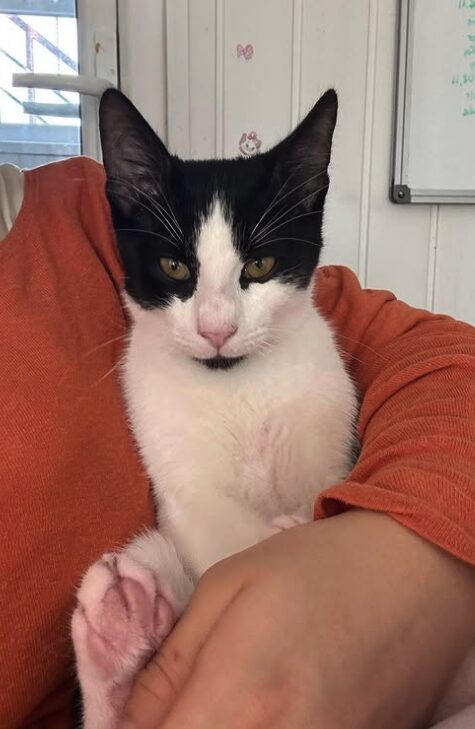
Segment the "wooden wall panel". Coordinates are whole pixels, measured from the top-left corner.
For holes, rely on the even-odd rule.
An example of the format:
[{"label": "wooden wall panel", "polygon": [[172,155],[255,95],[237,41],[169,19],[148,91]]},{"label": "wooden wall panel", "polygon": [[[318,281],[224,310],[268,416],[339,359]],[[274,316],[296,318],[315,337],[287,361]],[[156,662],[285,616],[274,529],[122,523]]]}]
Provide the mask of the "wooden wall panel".
[{"label": "wooden wall panel", "polygon": [[439,213],[436,260],[434,283],[434,309],[439,312],[449,313],[455,317],[468,321],[475,325],[475,206],[441,206]]},{"label": "wooden wall panel", "polygon": [[280,138],[294,125],[330,85],[339,92],[340,108],[331,172],[332,179],[326,214],[324,262],[347,265],[357,272],[362,283],[372,288],[388,288],[412,305],[435,309],[475,322],[475,206],[396,206],[389,201],[396,59],[397,0],[276,0],[167,0],[167,73],[168,133],[172,149],[185,156],[234,156],[240,153],[239,144],[243,134],[257,133],[253,143],[260,141],[263,150]]},{"label": "wooden wall panel", "polygon": [[390,181],[393,131],[394,95],[397,24],[397,0],[379,0],[377,11],[376,52],[374,58],[374,88],[370,102],[373,108],[371,142],[371,188],[368,203],[368,219],[366,264],[359,272],[361,280],[370,287],[390,289],[400,297],[417,306],[424,307],[428,305],[428,269],[430,261],[431,223],[431,206],[399,206],[389,201],[388,193]]},{"label": "wooden wall panel", "polygon": [[360,0],[356,3],[349,3],[344,0],[305,0],[303,7],[300,112],[304,113],[327,88],[334,87],[339,94],[339,117],[334,139],[330,189],[327,201],[325,225],[326,248],[324,255],[324,262],[343,264],[357,270],[358,266],[362,205],[362,185],[364,154],[365,93],[368,46],[369,0]]}]

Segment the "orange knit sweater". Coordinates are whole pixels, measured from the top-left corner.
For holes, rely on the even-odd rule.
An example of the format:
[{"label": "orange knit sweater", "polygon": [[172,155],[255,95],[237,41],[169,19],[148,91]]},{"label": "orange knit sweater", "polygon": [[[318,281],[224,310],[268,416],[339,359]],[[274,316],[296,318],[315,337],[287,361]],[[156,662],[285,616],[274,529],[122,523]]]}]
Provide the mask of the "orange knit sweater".
[{"label": "orange knit sweater", "polygon": [[[119,297],[121,272],[112,237],[101,167],[91,160],[76,159],[27,171],[24,203],[14,227],[0,246],[0,727],[70,728],[73,670],[68,626],[77,582],[83,570],[104,551],[120,545],[154,519],[148,486],[126,424],[115,366],[121,348],[126,325]],[[475,565],[475,329],[451,319],[410,308],[387,292],[363,291],[353,273],[341,267],[323,267],[316,276],[316,304],[333,325],[362,399],[358,430],[363,445],[360,457],[348,480],[331,488],[317,499],[314,515],[321,519],[353,505],[383,511],[460,558]]]}]

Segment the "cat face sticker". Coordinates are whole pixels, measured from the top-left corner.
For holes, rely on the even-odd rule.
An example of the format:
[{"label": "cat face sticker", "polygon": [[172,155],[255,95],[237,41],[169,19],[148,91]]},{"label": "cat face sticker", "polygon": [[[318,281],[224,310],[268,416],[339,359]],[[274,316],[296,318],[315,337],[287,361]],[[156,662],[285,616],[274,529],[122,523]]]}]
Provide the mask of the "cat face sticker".
[{"label": "cat face sticker", "polygon": [[260,140],[255,131],[252,131],[248,133],[244,132],[241,137],[239,143],[239,149],[243,157],[251,157],[259,153],[262,143],[261,138]]}]

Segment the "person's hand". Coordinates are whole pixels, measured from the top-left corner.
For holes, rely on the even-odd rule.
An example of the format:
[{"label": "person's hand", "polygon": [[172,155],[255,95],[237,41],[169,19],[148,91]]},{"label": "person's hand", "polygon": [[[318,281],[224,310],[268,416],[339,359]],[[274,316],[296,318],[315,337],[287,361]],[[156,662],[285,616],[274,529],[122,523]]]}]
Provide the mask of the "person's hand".
[{"label": "person's hand", "polygon": [[159,653],[138,678],[121,726],[139,729],[383,729],[412,729],[427,721],[440,694],[475,637],[475,577],[472,568],[456,561],[386,516],[362,512],[352,512],[325,521],[292,528],[216,565],[202,578],[187,611]]}]

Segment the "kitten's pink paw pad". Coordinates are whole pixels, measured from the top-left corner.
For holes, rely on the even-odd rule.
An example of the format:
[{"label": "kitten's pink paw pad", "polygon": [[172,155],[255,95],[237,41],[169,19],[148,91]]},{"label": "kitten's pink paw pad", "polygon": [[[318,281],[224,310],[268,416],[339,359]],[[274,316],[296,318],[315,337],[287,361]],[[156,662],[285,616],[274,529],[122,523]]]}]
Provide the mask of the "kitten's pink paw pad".
[{"label": "kitten's pink paw pad", "polygon": [[73,640],[80,670],[94,671],[102,679],[121,677],[132,674],[141,668],[171,630],[175,616],[170,600],[166,598],[153,574],[123,554],[107,554],[89,569],[78,592],[78,603],[72,619]]},{"label": "kitten's pink paw pad", "polygon": [[302,516],[295,514],[290,515],[284,514],[279,516],[272,520],[271,525],[274,534],[276,534],[289,528],[303,524],[309,521]]}]

